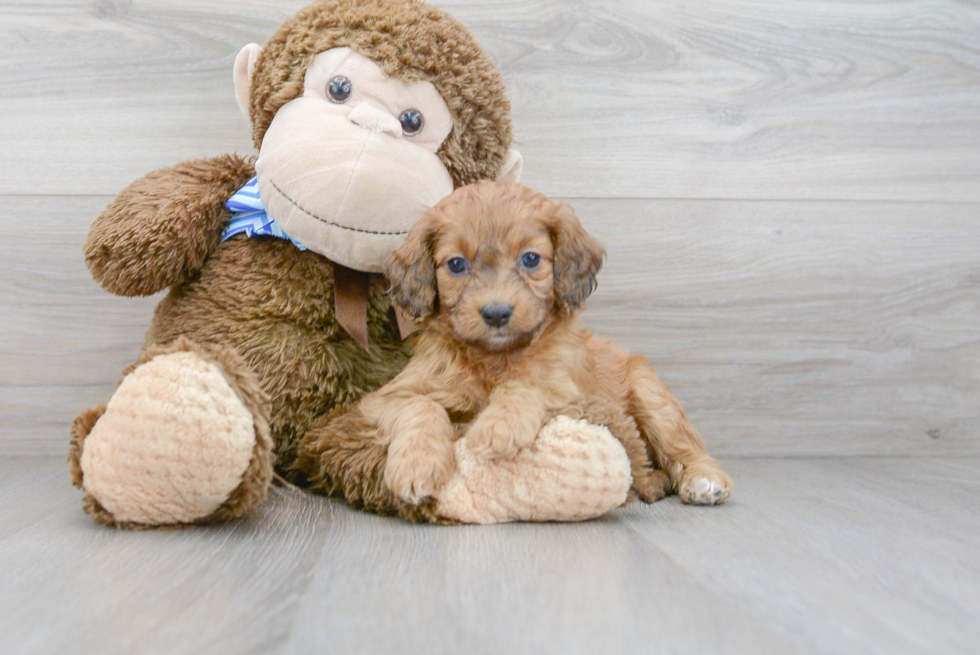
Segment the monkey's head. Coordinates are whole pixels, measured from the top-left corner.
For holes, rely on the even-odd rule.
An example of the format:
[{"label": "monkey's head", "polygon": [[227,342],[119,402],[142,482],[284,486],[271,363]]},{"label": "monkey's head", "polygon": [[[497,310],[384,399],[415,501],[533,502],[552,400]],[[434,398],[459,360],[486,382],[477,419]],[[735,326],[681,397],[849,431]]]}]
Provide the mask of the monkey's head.
[{"label": "monkey's head", "polygon": [[324,0],[308,6],[286,21],[264,46],[249,44],[237,56],[234,73],[237,101],[252,123],[254,142],[260,153],[255,166],[262,200],[269,214],[288,234],[312,250],[352,269],[379,273],[390,253],[403,241],[414,222],[456,187],[482,179],[517,181],[521,168],[520,154],[511,149],[510,107],[500,72],[465,27],[448,14],[418,0]]}]

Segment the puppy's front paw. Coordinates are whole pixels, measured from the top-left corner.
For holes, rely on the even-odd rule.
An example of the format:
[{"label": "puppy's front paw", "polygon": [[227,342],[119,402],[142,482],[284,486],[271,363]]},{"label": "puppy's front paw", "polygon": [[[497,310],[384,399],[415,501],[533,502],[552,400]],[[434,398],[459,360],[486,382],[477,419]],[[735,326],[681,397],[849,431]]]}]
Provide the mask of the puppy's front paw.
[{"label": "puppy's front paw", "polygon": [[436,491],[450,480],[455,472],[455,459],[451,443],[447,440],[432,440],[405,438],[393,440],[389,447],[387,460],[384,472],[384,484],[396,495],[405,502],[416,505],[426,499],[435,495]]},{"label": "puppy's front paw", "polygon": [[678,491],[679,495],[683,503],[702,505],[713,505],[723,503],[732,493],[733,483],[730,477],[713,461],[699,463],[684,469]]},{"label": "puppy's front paw", "polygon": [[516,456],[519,450],[533,444],[541,425],[526,420],[518,414],[509,416],[490,407],[478,416],[467,431],[465,437],[469,447],[474,453],[487,459],[512,458]]}]

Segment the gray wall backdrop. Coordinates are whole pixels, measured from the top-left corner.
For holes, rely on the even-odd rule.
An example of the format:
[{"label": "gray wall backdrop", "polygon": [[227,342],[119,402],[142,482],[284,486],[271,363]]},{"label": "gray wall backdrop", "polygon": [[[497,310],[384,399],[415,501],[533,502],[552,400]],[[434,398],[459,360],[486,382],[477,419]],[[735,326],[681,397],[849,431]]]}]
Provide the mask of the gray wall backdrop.
[{"label": "gray wall backdrop", "polygon": [[[573,203],[584,223],[607,245],[609,260],[586,317],[591,327],[650,357],[719,456],[977,455],[980,451],[980,7],[974,2],[819,2],[724,0],[675,1],[437,0],[469,26],[502,67],[513,99],[517,144],[525,156],[525,184]],[[0,188],[4,232],[0,247],[0,453],[63,455],[69,421],[79,409],[106,400],[122,367],[135,359],[157,298],[123,300],[103,292],[86,273],[80,251],[89,223],[122,186],[156,168],[201,156],[252,151],[248,127],[235,104],[230,74],[235,55],[246,42],[261,42],[304,1],[162,0],[152,1],[5,0],[0,7]]]}]

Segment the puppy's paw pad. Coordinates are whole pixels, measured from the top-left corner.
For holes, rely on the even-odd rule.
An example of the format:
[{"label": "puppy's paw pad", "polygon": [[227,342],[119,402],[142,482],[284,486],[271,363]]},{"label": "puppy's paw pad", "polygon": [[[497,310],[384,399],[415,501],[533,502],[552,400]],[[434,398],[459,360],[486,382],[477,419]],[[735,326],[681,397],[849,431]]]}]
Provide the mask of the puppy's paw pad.
[{"label": "puppy's paw pad", "polygon": [[442,461],[446,458],[429,457],[416,453],[411,455],[389,455],[384,472],[384,481],[386,486],[403,501],[415,505],[435,495],[438,490],[451,479],[455,469],[453,460]]},{"label": "puppy's paw pad", "polygon": [[705,477],[694,477],[683,482],[680,491],[681,500],[687,504],[704,505],[714,505],[724,502],[731,495],[731,485],[724,480]]},{"label": "puppy's paw pad", "polygon": [[437,487],[436,482],[423,473],[402,469],[396,465],[392,466],[390,462],[385,470],[384,478],[386,486],[397,496],[405,502],[416,505],[429,497],[433,496]]},{"label": "puppy's paw pad", "polygon": [[435,495],[435,485],[428,484],[426,481],[416,481],[401,488],[396,494],[398,498],[407,503],[413,505],[418,505]]}]

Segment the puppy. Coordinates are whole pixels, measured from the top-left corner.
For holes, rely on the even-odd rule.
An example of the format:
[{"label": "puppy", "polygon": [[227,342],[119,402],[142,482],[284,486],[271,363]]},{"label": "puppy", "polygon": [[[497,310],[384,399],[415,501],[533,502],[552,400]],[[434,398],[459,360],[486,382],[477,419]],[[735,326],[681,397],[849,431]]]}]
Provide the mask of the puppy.
[{"label": "puppy", "polygon": [[387,271],[394,303],[423,326],[413,359],[393,381],[360,401],[358,425],[388,449],[383,482],[401,500],[417,505],[452,477],[455,467],[452,443],[464,429],[470,448],[488,458],[510,458],[533,443],[541,427],[556,415],[565,414],[607,426],[625,447],[631,461],[634,494],[649,503],[675,490],[685,503],[716,504],[728,499],[733,483],[713,459],[681,407],[644,358],[630,355],[578,325],[575,315],[592,291],[605,253],[596,240],[586,233],[570,208],[519,185],[483,182],[459,189],[424,215],[390,259]]}]

